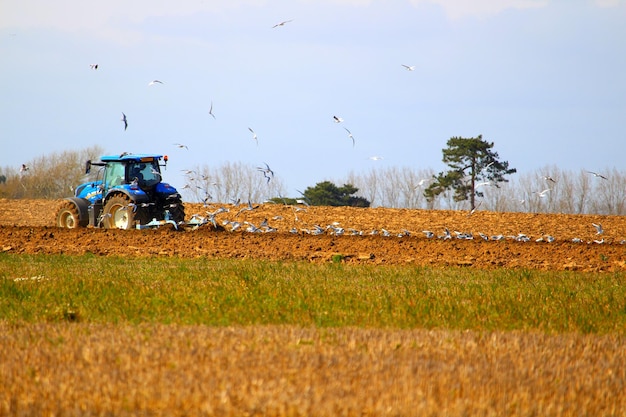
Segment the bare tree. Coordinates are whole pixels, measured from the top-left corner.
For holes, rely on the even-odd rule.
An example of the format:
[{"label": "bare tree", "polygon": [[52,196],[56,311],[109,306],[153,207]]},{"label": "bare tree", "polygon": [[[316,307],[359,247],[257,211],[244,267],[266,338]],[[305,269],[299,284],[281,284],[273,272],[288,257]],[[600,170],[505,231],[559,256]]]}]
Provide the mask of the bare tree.
[{"label": "bare tree", "polygon": [[89,159],[97,159],[104,151],[98,145],[78,151],[65,151],[38,157],[23,164],[19,170],[5,169],[6,181],[0,188],[0,195],[10,198],[37,198],[48,199],[61,198],[72,195],[76,186],[88,180],[85,176],[85,161]]},{"label": "bare tree", "polygon": [[272,172],[265,172],[266,166],[258,167],[244,164],[240,162],[228,162],[218,167],[211,168],[206,165],[187,171],[185,184],[182,190],[186,197],[198,202],[220,202],[224,203],[233,202],[263,202],[275,197],[280,197],[284,195],[284,185],[279,176]]}]

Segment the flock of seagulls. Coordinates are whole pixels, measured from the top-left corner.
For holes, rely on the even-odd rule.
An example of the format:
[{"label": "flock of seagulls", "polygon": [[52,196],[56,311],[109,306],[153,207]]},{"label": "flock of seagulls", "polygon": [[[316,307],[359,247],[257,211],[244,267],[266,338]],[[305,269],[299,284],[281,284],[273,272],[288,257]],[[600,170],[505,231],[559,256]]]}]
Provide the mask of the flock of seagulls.
[{"label": "flock of seagulls", "polygon": [[[268,233],[281,231],[280,227],[270,225],[266,217],[258,226],[248,221],[241,221],[235,220],[243,213],[258,209],[261,205],[253,205],[249,202],[238,210],[233,219],[223,219],[220,223],[215,217],[220,214],[226,214],[231,211],[223,206],[214,211],[207,211],[204,215],[197,213],[192,215],[189,224],[193,229],[209,223],[217,228],[218,224],[232,232]],[[341,226],[340,222],[333,222],[325,226],[316,224],[309,228],[301,228],[293,227],[283,229],[291,234],[310,235],[330,235],[339,236],[343,235],[358,236],[409,237],[413,235],[408,229],[402,229],[395,233],[384,228],[365,231]],[[554,236],[546,234],[533,238],[526,234],[508,235],[500,234],[488,235],[480,232],[475,234],[470,232],[452,231],[445,227],[440,235],[430,230],[422,230],[421,232],[426,239],[453,240],[470,240],[479,239],[485,241],[501,241],[508,240],[518,242],[542,242],[551,243],[557,240]],[[594,239],[587,241],[576,237],[569,240],[573,243],[604,244],[604,239]],[[306,211],[308,206],[305,201],[296,201],[304,207],[291,206],[294,212]],[[604,234],[604,230],[601,224],[592,223],[597,236]],[[284,220],[283,216],[274,216],[271,221],[278,222]],[[622,239],[618,244],[626,244],[626,239]],[[294,219],[298,220],[297,214]]]}]

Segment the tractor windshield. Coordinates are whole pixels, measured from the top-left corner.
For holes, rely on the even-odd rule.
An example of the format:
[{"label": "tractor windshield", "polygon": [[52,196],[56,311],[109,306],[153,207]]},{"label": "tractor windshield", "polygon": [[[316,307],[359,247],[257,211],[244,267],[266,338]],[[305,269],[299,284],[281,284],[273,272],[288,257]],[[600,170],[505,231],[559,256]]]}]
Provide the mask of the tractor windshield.
[{"label": "tractor windshield", "polygon": [[155,160],[150,162],[145,162],[133,163],[129,165],[129,182],[133,182],[136,178],[140,187],[145,188],[153,187],[161,181],[161,176],[158,161]]}]

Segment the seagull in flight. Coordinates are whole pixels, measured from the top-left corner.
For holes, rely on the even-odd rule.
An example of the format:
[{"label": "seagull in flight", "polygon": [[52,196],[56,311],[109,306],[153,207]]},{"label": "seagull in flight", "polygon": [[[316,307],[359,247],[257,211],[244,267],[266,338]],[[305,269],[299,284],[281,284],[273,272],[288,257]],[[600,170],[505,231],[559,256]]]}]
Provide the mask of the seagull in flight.
[{"label": "seagull in flight", "polygon": [[271,27],[274,28],[281,27],[288,23],[293,21],[293,19],[289,19],[291,20],[282,21],[278,23]]},{"label": "seagull in flight", "polygon": [[214,114],[213,113],[213,103],[211,100],[211,105],[209,111],[209,115],[211,115],[214,119],[216,118]]},{"label": "seagull in flight", "polygon": [[604,231],[602,226],[603,225],[599,224],[592,223],[597,232],[597,234],[603,234]]},{"label": "seagull in flight", "polygon": [[274,172],[272,171],[267,163],[263,163],[265,164],[265,168],[261,167],[257,167],[257,170],[261,171],[263,174],[267,181],[267,184],[274,176]]},{"label": "seagull in flight", "polygon": [[381,160],[384,159],[383,157],[379,156],[370,156],[368,159],[375,161]]},{"label": "seagull in flight", "polygon": [[90,68],[94,70],[97,70],[98,68],[98,64],[90,64]]},{"label": "seagull in flight", "polygon": [[556,183],[556,182],[552,177],[548,176],[544,176],[544,178],[546,181],[550,181],[551,182]]},{"label": "seagull in flight", "polygon": [[124,130],[126,130],[128,126],[127,118],[125,114],[125,113],[122,112],[122,116],[121,121],[123,121],[124,125]]},{"label": "seagull in flight", "polygon": [[337,116],[333,116],[334,121],[335,123],[339,123],[343,122],[343,118]]},{"label": "seagull in flight", "polygon": [[428,182],[432,180],[432,178],[422,178],[424,179],[420,179],[416,186],[413,188],[415,189],[419,188],[423,186]]},{"label": "seagull in flight", "polygon": [[587,171],[588,173],[593,175],[595,177],[600,178],[605,180],[609,180],[608,179],[607,177],[595,172],[591,171]]},{"label": "seagull in flight", "polygon": [[157,177],[162,178],[162,176],[160,172],[153,168],[151,168],[151,173],[154,175],[159,176]]},{"label": "seagull in flight", "polygon": [[156,79],[152,81],[147,85],[151,86],[157,84],[163,84],[163,82],[159,80]]},{"label": "seagull in flight", "polygon": [[541,198],[542,198],[546,196],[548,192],[552,191],[550,190],[552,189],[548,188],[546,189],[545,189],[540,192],[534,192]]},{"label": "seagull in flight", "polygon": [[253,129],[249,127],[248,128],[248,129],[253,135],[252,139],[256,141],[258,147],[258,139],[257,135]]},{"label": "seagull in flight", "polygon": [[348,134],[348,137],[352,140],[353,144],[353,148],[355,145],[355,140],[352,134],[348,129],[344,127],[344,128]]},{"label": "seagull in flight", "polygon": [[401,64],[403,68],[404,67],[407,71],[414,71],[415,67],[416,66],[411,66],[403,64]]},{"label": "seagull in flight", "polygon": [[180,143],[174,143],[174,145],[181,149],[184,148],[188,150],[188,146],[185,145]]},{"label": "seagull in flight", "polygon": [[22,164],[20,170],[21,173],[28,171],[30,169],[26,164]]}]

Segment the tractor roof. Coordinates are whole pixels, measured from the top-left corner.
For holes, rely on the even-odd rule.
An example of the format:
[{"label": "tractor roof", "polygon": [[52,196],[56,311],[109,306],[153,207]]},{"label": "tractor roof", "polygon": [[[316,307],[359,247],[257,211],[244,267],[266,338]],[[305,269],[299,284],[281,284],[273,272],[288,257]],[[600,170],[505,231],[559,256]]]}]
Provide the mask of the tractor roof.
[{"label": "tractor roof", "polygon": [[134,154],[124,153],[120,155],[111,155],[101,156],[101,161],[105,162],[122,161],[145,162],[151,161],[157,159],[155,160],[159,160],[164,156],[157,154]]}]

